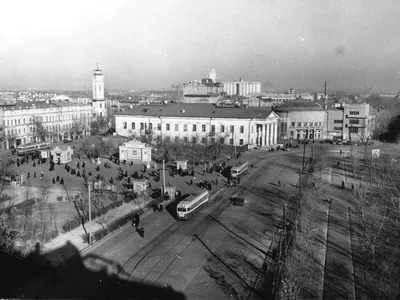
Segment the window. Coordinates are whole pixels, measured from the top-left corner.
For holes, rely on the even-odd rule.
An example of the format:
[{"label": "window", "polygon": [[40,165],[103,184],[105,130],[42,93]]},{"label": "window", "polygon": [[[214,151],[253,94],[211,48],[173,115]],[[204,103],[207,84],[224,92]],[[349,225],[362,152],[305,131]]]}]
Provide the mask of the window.
[{"label": "window", "polygon": [[166,124],[166,131],[170,131],[170,124]]},{"label": "window", "polygon": [[140,130],[143,130],[144,128],[144,123],[140,123]]},{"label": "window", "polygon": [[243,141],[244,143],[243,139],[240,139],[239,141],[239,145],[243,145]]},{"label": "window", "polygon": [[350,119],[350,124],[359,124],[359,120],[357,119]]},{"label": "window", "polygon": [[342,124],[343,122],[343,120],[334,120],[334,123],[338,124],[336,123],[338,123]]},{"label": "window", "polygon": [[175,131],[179,131],[179,124],[175,124]]},{"label": "window", "polygon": [[342,130],[342,127],[336,127],[335,125],[334,130]]},{"label": "window", "polygon": [[293,137],[294,137],[294,131],[290,131],[290,136]]},{"label": "window", "polygon": [[206,125],[202,125],[202,132],[205,132],[206,130]]},{"label": "window", "polygon": [[240,133],[244,133],[244,126],[240,126]]},{"label": "window", "polygon": [[225,132],[225,126],[223,125],[221,125],[221,130],[219,131],[224,132]]},{"label": "window", "polygon": [[358,115],[361,113],[358,111],[350,111],[350,115]]},{"label": "window", "polygon": [[319,122],[319,126],[322,126],[323,122]]},{"label": "window", "polygon": [[291,122],[291,126],[294,127],[295,127],[295,122]]},{"label": "window", "polygon": [[123,122],[123,129],[127,129],[127,122]]},{"label": "window", "polygon": [[215,132],[215,125],[212,125],[211,128],[211,132]]},{"label": "window", "polygon": [[132,122],[131,125],[131,129],[133,129],[134,131],[135,127],[135,122]]},{"label": "window", "polygon": [[160,131],[161,131],[161,123],[157,123],[157,130]]},{"label": "window", "polygon": [[206,138],[204,136],[201,141],[204,145],[206,142]]},{"label": "window", "polygon": [[184,124],[184,131],[187,131],[187,124]]},{"label": "window", "polygon": [[224,144],[224,138],[220,138],[220,144]]},{"label": "window", "polygon": [[153,124],[151,123],[149,123],[149,129],[152,130],[153,128]]},{"label": "window", "polygon": [[197,128],[196,124],[193,124],[192,129],[193,132],[195,132]]},{"label": "window", "polygon": [[171,138],[168,136],[166,137],[165,138],[165,142],[170,143]]},{"label": "window", "polygon": [[234,133],[234,125],[231,125],[230,128],[230,132],[233,133]]},{"label": "window", "polygon": [[312,127],[313,126],[313,122],[309,122],[309,126]]},{"label": "window", "polygon": [[298,121],[297,126],[301,127],[301,122],[299,122]]},{"label": "window", "polygon": [[102,109],[102,104],[100,102],[100,109]]},{"label": "window", "polygon": [[194,136],[192,139],[192,143],[195,144],[197,143],[197,140]]},{"label": "window", "polygon": [[188,137],[184,137],[183,139],[184,143],[188,143]]},{"label": "window", "polygon": [[358,127],[350,127],[349,130],[350,133],[356,133],[357,135],[358,131]]},{"label": "window", "polygon": [[20,125],[20,119],[18,119],[18,125]]},{"label": "window", "polygon": [[233,139],[230,139],[230,145],[233,145]]},{"label": "window", "polygon": [[307,127],[307,122],[304,122],[304,127]]},{"label": "window", "polygon": [[133,156],[137,156],[137,150],[132,150],[132,154]]},{"label": "window", "polygon": [[9,126],[9,120],[7,120],[7,126]]}]

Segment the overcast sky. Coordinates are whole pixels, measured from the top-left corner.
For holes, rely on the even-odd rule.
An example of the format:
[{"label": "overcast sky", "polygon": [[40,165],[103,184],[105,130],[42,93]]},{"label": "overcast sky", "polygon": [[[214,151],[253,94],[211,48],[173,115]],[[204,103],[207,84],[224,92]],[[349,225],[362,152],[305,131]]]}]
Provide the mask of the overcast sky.
[{"label": "overcast sky", "polygon": [[326,79],[330,90],[397,91],[400,87],[400,0],[292,0],[288,1],[270,0],[133,0],[129,1],[119,0],[19,1],[13,0],[2,4],[0,23],[0,89],[33,88],[74,89],[91,89],[91,77],[97,61],[104,73],[106,89],[141,89],[170,88],[172,84],[207,77],[211,68],[216,68],[218,78],[222,81],[229,81],[238,79],[259,81],[263,83],[262,89],[303,88],[322,91]]}]

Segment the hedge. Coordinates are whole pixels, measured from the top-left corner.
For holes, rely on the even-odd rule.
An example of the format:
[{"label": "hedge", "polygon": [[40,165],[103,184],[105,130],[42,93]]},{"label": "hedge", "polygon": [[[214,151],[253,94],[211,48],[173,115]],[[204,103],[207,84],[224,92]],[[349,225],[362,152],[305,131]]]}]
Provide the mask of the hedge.
[{"label": "hedge", "polygon": [[[111,209],[122,206],[124,202],[124,200],[121,200],[110,203],[108,206],[102,207],[98,210],[93,210],[91,211],[91,215],[92,219],[93,219],[102,215],[106,213]],[[78,227],[82,224],[81,217],[77,216],[75,216],[72,220],[68,220],[63,223],[62,228],[64,232],[65,233],[74,229]],[[89,218],[88,213],[85,219],[84,217],[84,222],[90,221],[89,220]]]},{"label": "hedge", "polygon": [[[102,228],[97,230],[92,233],[92,240],[94,241],[98,241],[105,237],[108,233],[112,232],[118,229],[132,220],[133,216],[138,212],[136,211],[129,213],[114,220],[108,224],[106,228]],[[81,237],[84,243],[87,243],[87,235],[82,233]]]}]

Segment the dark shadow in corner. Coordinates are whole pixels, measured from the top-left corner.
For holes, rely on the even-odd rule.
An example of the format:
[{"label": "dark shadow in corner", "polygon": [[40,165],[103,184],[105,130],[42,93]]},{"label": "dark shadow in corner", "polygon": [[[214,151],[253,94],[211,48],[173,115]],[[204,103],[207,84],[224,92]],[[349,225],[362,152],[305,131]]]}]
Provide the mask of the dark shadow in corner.
[{"label": "dark shadow in corner", "polygon": [[[0,252],[0,261],[3,271],[8,269],[7,276],[3,277],[0,294],[1,298],[26,298],[57,299],[130,299],[186,299],[185,294],[174,291],[171,287],[153,286],[124,279],[129,277],[119,264],[96,255],[81,256],[73,244],[68,244],[45,255],[40,254],[40,249],[39,245],[32,254],[25,258],[18,257],[4,252]],[[53,257],[65,257],[74,254],[74,258],[63,264],[52,266],[49,260]],[[87,268],[88,263],[92,264],[91,269]],[[116,276],[117,271],[121,276]]]}]

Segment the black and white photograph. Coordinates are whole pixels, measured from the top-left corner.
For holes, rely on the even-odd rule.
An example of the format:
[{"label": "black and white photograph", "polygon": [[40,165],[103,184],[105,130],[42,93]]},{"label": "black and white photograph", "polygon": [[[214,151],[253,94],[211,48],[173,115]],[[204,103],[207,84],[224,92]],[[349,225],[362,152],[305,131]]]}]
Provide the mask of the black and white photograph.
[{"label": "black and white photograph", "polygon": [[0,24],[0,265],[2,269],[0,299],[30,299],[265,300],[293,300],[297,299],[350,300],[400,299],[400,0],[68,0],[16,0],[2,2]]}]

